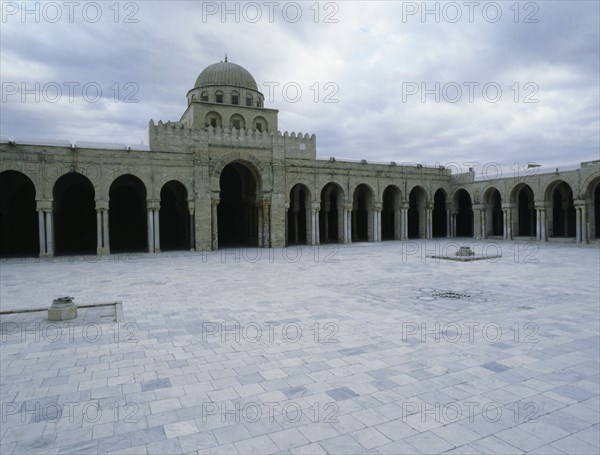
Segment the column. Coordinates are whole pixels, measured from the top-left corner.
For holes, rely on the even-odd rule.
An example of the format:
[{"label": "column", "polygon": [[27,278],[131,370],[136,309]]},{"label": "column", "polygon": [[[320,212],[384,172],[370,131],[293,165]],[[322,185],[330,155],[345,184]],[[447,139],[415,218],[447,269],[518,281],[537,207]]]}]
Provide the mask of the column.
[{"label": "column", "polygon": [[148,227],[147,232],[148,252],[153,254],[154,250],[154,220],[153,211],[150,207],[147,210],[147,223]]},{"label": "column", "polygon": [[159,209],[155,208],[153,209],[154,225],[154,252],[160,252],[160,228]]},{"label": "column", "polygon": [[213,251],[218,249],[218,218],[217,211],[218,205],[220,201],[219,199],[214,199],[214,197],[211,201],[211,246]]},{"label": "column", "polygon": [[350,225],[351,221],[351,210],[352,206],[344,206],[343,213],[344,214],[343,218],[344,228],[343,230],[344,234],[343,243],[351,243]]},{"label": "column", "polygon": [[195,210],[190,208],[189,213],[189,233],[190,251],[195,251]]},{"label": "column", "polygon": [[512,209],[510,208],[508,210],[507,208],[507,213],[508,227],[507,231],[508,233],[508,237],[507,235],[508,240],[512,240],[513,239],[512,232]]},{"label": "column", "polygon": [[408,238],[408,231],[407,224],[408,226],[407,217],[407,208],[402,206],[401,211],[401,239],[403,240],[407,240]]},{"label": "column", "polygon": [[97,215],[97,254],[98,256],[102,255],[103,247],[103,236],[102,229],[103,231],[102,214],[102,210],[98,209],[96,209]]},{"label": "column", "polygon": [[382,241],[382,228],[381,224],[382,216],[382,208],[380,205],[377,210],[377,241],[380,242]]},{"label": "column", "polygon": [[103,229],[102,234],[103,232],[103,255],[110,255],[110,247],[109,224],[109,209],[104,209],[102,212]]},{"label": "column", "polygon": [[53,211],[48,209],[45,213],[46,223],[46,239],[47,253],[48,257],[53,257],[54,253],[54,244],[53,221]]},{"label": "column", "polygon": [[[581,221],[582,223],[581,214],[581,207],[577,206],[575,207],[576,217],[576,243],[581,243],[582,236],[581,235]],[[565,213],[565,217],[566,219],[566,215]]]},{"label": "column", "polygon": [[481,239],[485,239],[487,236],[488,229],[487,222],[487,209],[485,208],[480,211],[481,235]]},{"label": "column", "polygon": [[535,209],[536,213],[536,240],[539,241],[541,240],[541,209],[537,208]]},{"label": "column", "polygon": [[311,212],[312,212],[313,227],[312,232],[313,230],[313,245],[320,245],[320,225],[319,221],[320,203],[313,203]]},{"label": "column", "polygon": [[546,208],[542,208],[540,211],[540,215],[541,219],[540,224],[541,230],[540,237],[540,241],[544,242],[547,241],[547,212]]},{"label": "column", "polygon": [[270,248],[271,243],[270,232],[270,211],[271,201],[265,199],[261,201],[262,215],[262,246],[265,248]]},{"label": "column", "polygon": [[40,249],[39,257],[45,257],[47,249],[46,246],[46,240],[45,217],[45,212],[42,210],[38,210],[39,235],[39,251]]},{"label": "column", "polygon": [[447,238],[451,238],[452,236],[452,227],[451,229],[452,223],[452,214],[450,209],[446,209],[446,224]]},{"label": "column", "polygon": [[586,205],[582,205],[581,208],[581,227],[582,225],[581,233],[582,231],[581,238],[581,242],[585,244],[589,243],[588,242],[588,238],[587,219],[587,209]]},{"label": "column", "polygon": [[426,239],[431,239],[432,237],[432,208],[428,207],[425,208],[426,228],[425,232],[426,236]]}]

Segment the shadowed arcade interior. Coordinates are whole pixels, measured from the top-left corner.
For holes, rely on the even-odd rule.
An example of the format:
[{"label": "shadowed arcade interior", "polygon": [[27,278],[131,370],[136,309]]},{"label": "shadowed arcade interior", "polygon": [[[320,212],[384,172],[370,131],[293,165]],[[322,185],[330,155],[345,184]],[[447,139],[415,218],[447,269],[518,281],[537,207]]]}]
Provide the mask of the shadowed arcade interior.
[{"label": "shadowed arcade interior", "polygon": [[160,209],[159,213],[160,237],[160,241],[161,249],[166,251],[171,250],[190,250],[190,230],[189,214],[187,198],[187,191],[183,184],[175,180],[167,182],[162,188],[160,195]]},{"label": "shadowed arcade interior", "polygon": [[112,183],[109,193],[109,220],[110,246],[111,252],[129,252],[146,250],[148,246],[147,231],[146,189],[141,180],[134,176],[127,174],[119,177]]},{"label": "shadowed arcade interior", "polygon": [[38,217],[36,211],[35,188],[31,180],[22,173],[15,171],[0,172],[0,256],[30,256],[39,254],[38,227]]},{"label": "shadowed arcade interior", "polygon": [[258,221],[257,194],[257,185],[255,177],[247,166],[238,162],[226,165],[220,176],[220,202],[218,206],[218,240],[220,246],[258,246]]},{"label": "shadowed arcade interior", "polygon": [[97,234],[95,202],[95,193],[93,185],[88,178],[78,173],[70,173],[59,178],[55,184],[53,192],[54,204],[55,239],[56,245],[55,254],[95,254],[97,245],[96,233]]},{"label": "shadowed arcade interior", "polygon": [[310,200],[309,192],[305,185],[297,184],[292,189],[290,192],[290,206],[288,210],[288,244],[294,245],[303,244],[307,244],[308,235],[307,232],[307,221],[309,218],[307,210],[307,205]]}]

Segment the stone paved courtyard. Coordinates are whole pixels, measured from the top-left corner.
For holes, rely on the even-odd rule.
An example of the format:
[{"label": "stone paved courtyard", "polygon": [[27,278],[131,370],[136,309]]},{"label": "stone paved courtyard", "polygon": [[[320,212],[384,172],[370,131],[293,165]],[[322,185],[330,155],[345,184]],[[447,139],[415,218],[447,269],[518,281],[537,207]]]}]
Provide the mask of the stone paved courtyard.
[{"label": "stone paved courtyard", "polygon": [[35,325],[40,313],[1,316],[1,409],[0,450],[1,454],[64,453],[80,454],[259,453],[495,453],[599,453],[599,297],[600,250],[593,246],[466,241],[477,253],[502,254],[502,259],[464,263],[431,259],[426,255],[454,252],[459,243],[430,241],[340,245],[267,250],[229,250],[205,254],[188,252],[90,257],[3,260],[0,265],[1,311],[47,307],[55,297],[74,295],[76,304],[122,302],[124,321],[103,323],[80,321]]}]

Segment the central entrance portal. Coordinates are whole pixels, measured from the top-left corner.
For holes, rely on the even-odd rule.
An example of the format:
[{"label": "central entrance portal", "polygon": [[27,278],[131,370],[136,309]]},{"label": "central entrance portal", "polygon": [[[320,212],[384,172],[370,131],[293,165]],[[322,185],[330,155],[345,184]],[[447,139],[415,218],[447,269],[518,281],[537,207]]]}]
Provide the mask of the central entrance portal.
[{"label": "central entrance portal", "polygon": [[225,247],[238,246],[258,246],[258,218],[257,195],[257,184],[256,179],[250,169],[241,163],[235,162],[226,166],[220,174],[220,202],[218,206],[218,238],[219,246]]}]

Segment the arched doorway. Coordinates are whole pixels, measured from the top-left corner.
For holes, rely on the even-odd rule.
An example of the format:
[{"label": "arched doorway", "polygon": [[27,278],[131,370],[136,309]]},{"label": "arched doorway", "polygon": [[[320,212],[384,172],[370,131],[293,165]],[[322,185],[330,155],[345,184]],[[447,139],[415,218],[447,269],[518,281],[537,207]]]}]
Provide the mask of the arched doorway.
[{"label": "arched doorway", "polygon": [[240,162],[233,162],[224,167],[220,176],[220,201],[217,212],[218,216],[218,241],[220,247],[237,246],[258,246],[258,209],[257,205],[258,189],[257,179],[251,170],[244,164]]},{"label": "arched doorway", "polygon": [[356,242],[363,241],[368,241],[373,239],[373,235],[372,216],[371,216],[373,201],[373,194],[370,188],[364,184],[360,184],[354,191],[353,199],[352,222],[352,241]]},{"label": "arched doorway", "polygon": [[409,195],[408,224],[408,238],[426,238],[426,217],[425,213],[426,193],[422,187],[417,186],[412,189]]},{"label": "arched doorway", "polygon": [[95,204],[95,190],[89,179],[81,174],[73,172],[62,176],[56,182],[53,189],[54,207],[55,254],[92,254],[96,252],[97,244],[97,228]]},{"label": "arched doorway", "polygon": [[0,172],[0,256],[27,256],[39,254],[38,219],[36,211],[35,188],[31,180],[22,173],[15,171]]},{"label": "arched doorway", "polygon": [[308,243],[308,232],[307,223],[310,218],[308,210],[308,206],[310,202],[310,193],[307,187],[302,184],[296,184],[290,192],[290,205],[288,211],[288,243],[294,245]]},{"label": "arched doorway", "polygon": [[459,189],[455,195],[455,205],[457,209],[456,220],[456,237],[473,237],[473,214],[471,197],[467,191],[463,189]]},{"label": "arched doorway", "polygon": [[395,185],[390,185],[383,191],[382,222],[382,240],[396,240],[400,239],[400,214],[401,194],[399,189]]},{"label": "arched doorway", "polygon": [[325,186],[321,192],[321,206],[319,214],[320,243],[339,243],[343,242],[343,237],[342,233],[343,225],[341,218],[343,211],[343,191],[336,183],[330,183]]},{"label": "arched doorway", "polygon": [[[513,225],[517,228],[515,236],[536,236],[536,215],[533,191],[529,186],[524,184],[517,189],[516,198],[517,205],[516,218]],[[513,211],[513,219],[515,214]]]},{"label": "arched doorway", "polygon": [[434,196],[434,205],[432,217],[432,236],[438,238],[447,236],[447,221],[446,198],[446,194],[444,190],[440,188],[436,192]]},{"label": "arched doorway", "polygon": [[551,224],[549,228],[549,237],[575,237],[576,233],[576,216],[573,198],[573,193],[571,188],[565,181],[560,181],[547,190],[551,192],[552,213]]},{"label": "arched doorway", "polygon": [[143,251],[148,248],[147,227],[146,190],[145,186],[140,179],[127,173],[115,179],[111,185],[109,192],[109,226],[110,248],[111,252],[136,251]]},{"label": "arched doorway", "polygon": [[486,234],[489,236],[498,236],[502,237],[504,234],[502,205],[500,192],[495,188],[490,188],[486,193],[484,200],[486,205],[486,216],[487,230]]},{"label": "arched doorway", "polygon": [[159,215],[160,237],[160,245],[162,250],[190,250],[190,231],[189,212],[187,198],[187,191],[184,185],[177,181],[173,180],[166,183],[162,188],[160,194],[160,208]]}]

